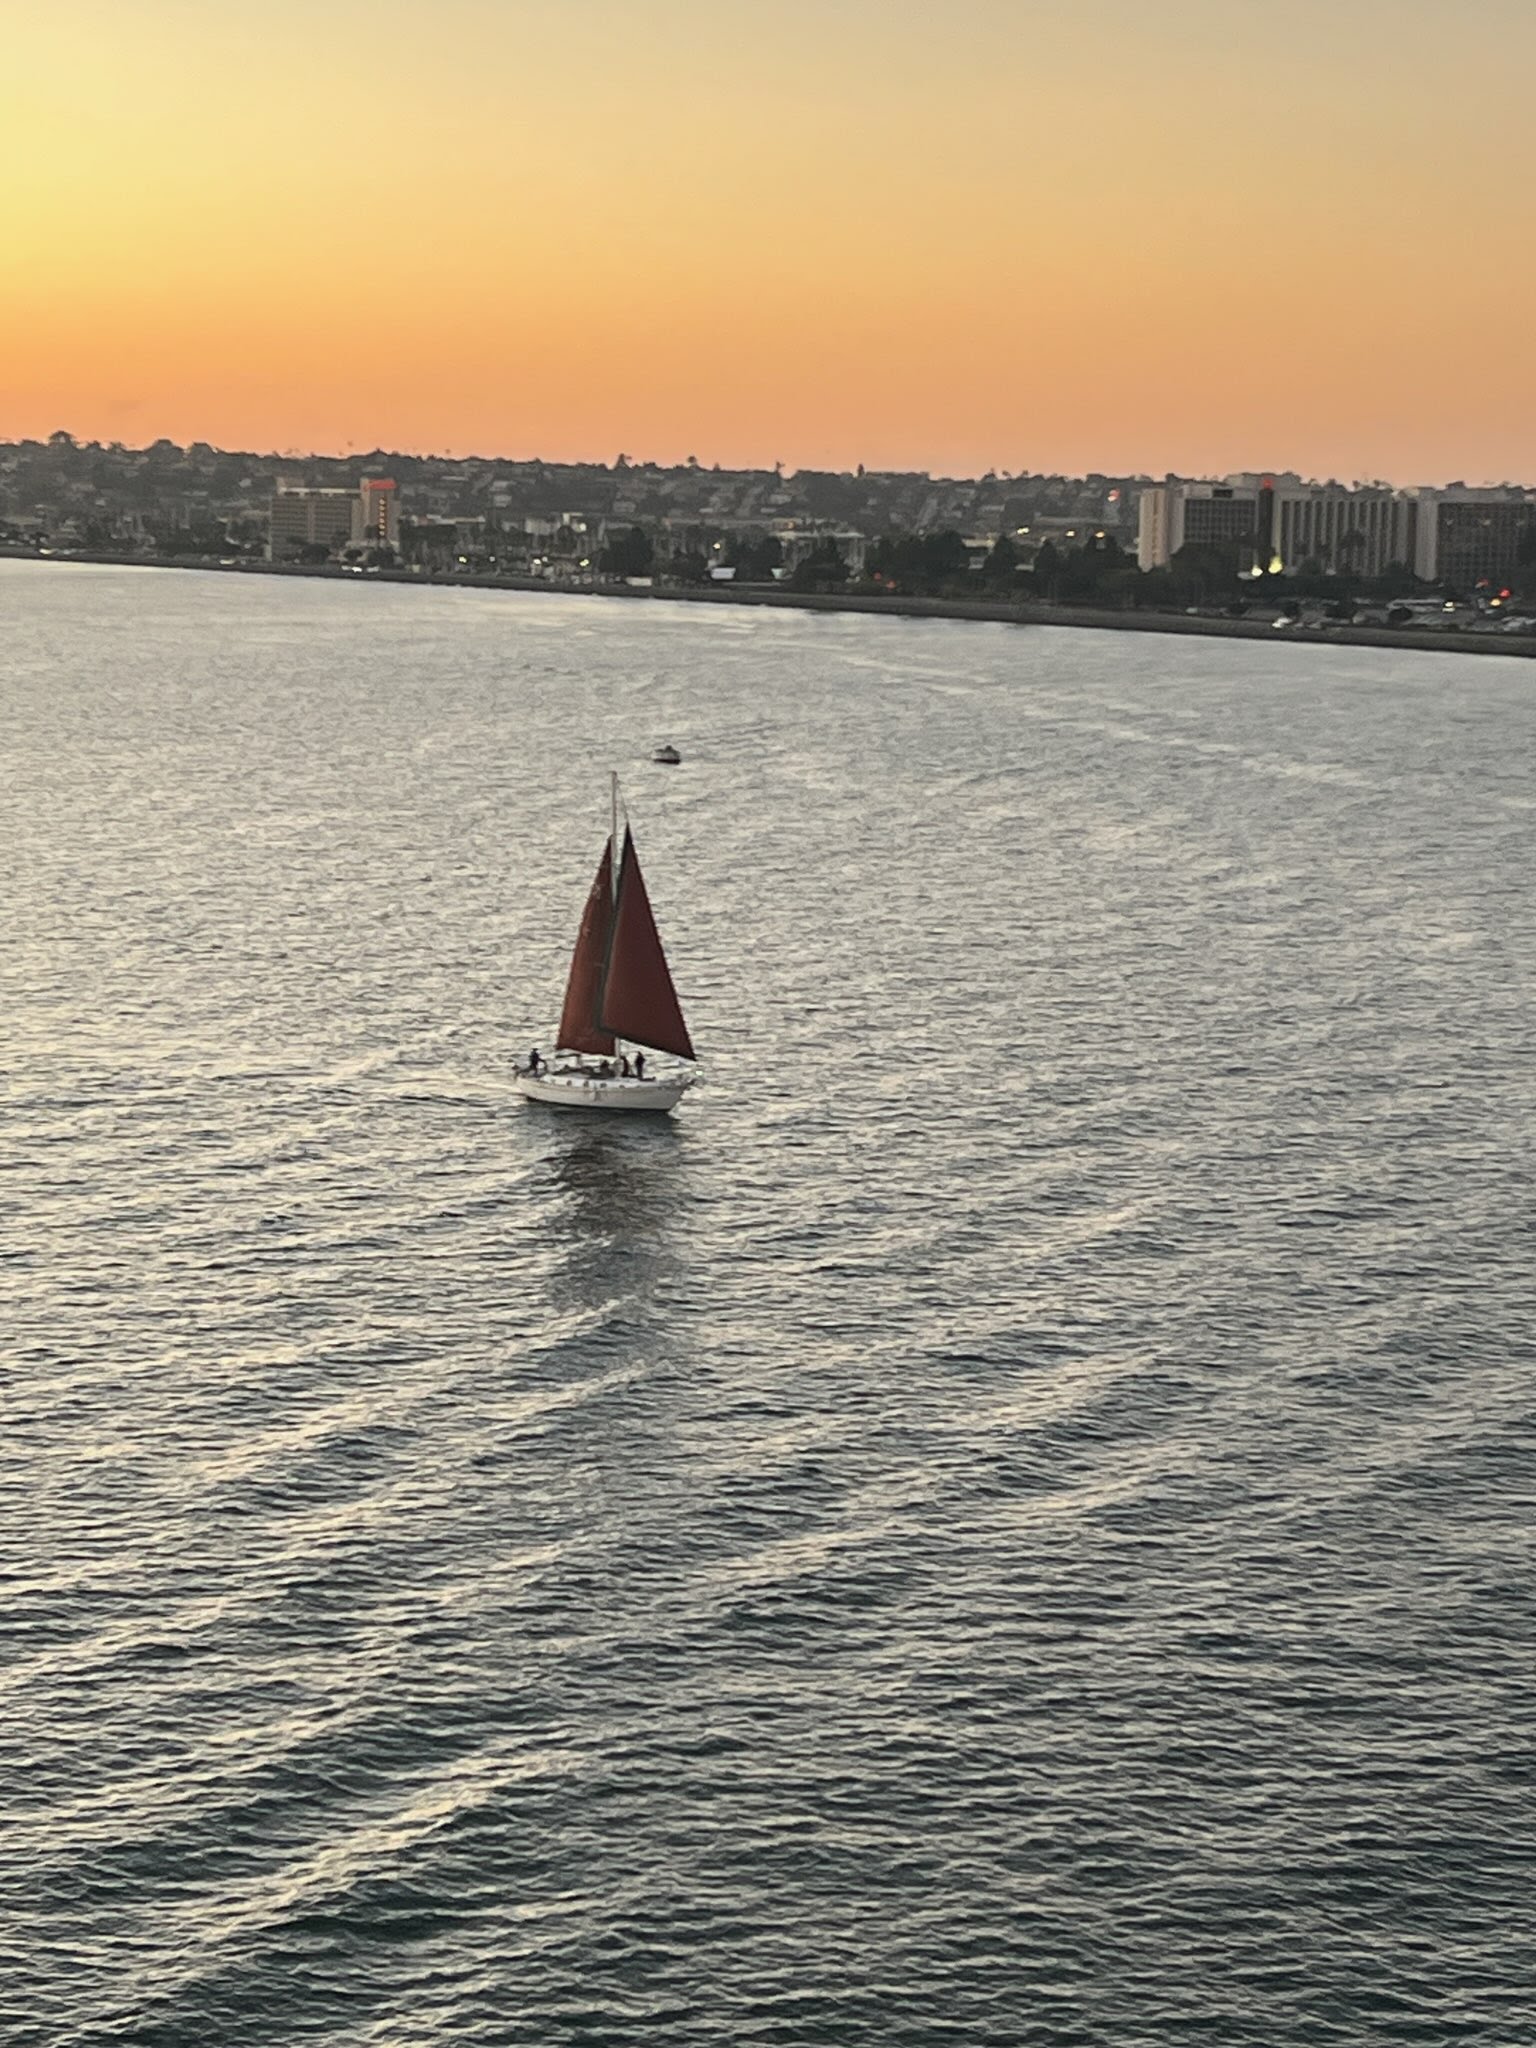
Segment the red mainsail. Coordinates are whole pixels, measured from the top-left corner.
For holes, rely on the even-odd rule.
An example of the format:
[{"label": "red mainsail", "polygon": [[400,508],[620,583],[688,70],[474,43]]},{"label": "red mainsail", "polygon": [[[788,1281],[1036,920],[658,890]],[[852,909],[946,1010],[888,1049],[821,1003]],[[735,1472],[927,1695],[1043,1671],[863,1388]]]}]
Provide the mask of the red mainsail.
[{"label": "red mainsail", "polygon": [[611,1056],[615,1050],[614,1035],[599,1022],[604,970],[612,936],[613,908],[611,848],[606,845],[585,906],[572,960],[556,1043],[559,1049]]},{"label": "red mainsail", "polygon": [[635,851],[632,835],[626,827],[597,1020],[602,1032],[692,1061],[696,1057],[671,977]]}]

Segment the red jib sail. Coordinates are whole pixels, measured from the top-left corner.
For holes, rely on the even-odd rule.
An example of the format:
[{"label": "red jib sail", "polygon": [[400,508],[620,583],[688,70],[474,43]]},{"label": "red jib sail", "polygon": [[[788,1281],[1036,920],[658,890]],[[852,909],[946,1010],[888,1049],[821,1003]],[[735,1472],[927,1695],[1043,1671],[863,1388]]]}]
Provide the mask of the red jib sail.
[{"label": "red jib sail", "polygon": [[559,1049],[611,1056],[615,1050],[614,1036],[598,1023],[604,969],[609,949],[613,920],[613,902],[611,848],[606,845],[585,906],[572,960],[556,1043]]},{"label": "red jib sail", "polygon": [[626,827],[598,1018],[600,1029],[629,1041],[690,1060],[696,1058],[665,957],[631,835]]}]

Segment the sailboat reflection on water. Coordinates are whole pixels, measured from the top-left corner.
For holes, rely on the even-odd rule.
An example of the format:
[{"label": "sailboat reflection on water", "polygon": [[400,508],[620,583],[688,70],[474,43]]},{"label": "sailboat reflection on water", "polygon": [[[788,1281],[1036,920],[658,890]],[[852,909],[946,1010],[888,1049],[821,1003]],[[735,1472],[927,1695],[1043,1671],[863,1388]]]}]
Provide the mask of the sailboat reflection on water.
[{"label": "sailboat reflection on water", "polygon": [[589,1109],[668,1112],[698,1077],[690,1071],[647,1072],[642,1050],[631,1061],[626,1045],[695,1063],[696,1057],[663,950],[628,823],[620,843],[618,781],[612,777],[611,831],[585,906],[570,969],[552,1065],[533,1054],[516,1068],[515,1085],[526,1098],[555,1106]]}]

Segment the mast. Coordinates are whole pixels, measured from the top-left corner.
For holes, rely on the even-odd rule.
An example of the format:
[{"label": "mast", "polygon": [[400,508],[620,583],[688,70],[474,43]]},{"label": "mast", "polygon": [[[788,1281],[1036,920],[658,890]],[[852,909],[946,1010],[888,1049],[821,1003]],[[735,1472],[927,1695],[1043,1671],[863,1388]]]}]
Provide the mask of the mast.
[{"label": "mast", "polygon": [[[611,825],[609,846],[612,878],[616,904],[620,871],[621,853],[618,837],[619,794],[617,771],[611,771]],[[622,1044],[615,1035],[614,1051],[615,1071],[622,1072]]]}]

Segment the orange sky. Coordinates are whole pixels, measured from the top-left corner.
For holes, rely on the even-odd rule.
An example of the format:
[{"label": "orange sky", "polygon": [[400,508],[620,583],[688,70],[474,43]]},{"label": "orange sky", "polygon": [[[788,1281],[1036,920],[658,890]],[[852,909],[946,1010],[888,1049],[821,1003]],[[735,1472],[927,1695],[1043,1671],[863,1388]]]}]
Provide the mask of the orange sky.
[{"label": "orange sky", "polygon": [[1101,0],[1093,7],[992,0],[942,9],[923,0],[275,0],[249,10],[194,0],[10,0],[0,85],[0,434],[192,440],[277,449],[369,447],[822,466],[1193,471],[1259,466],[1401,481],[1536,479],[1536,0]]}]

